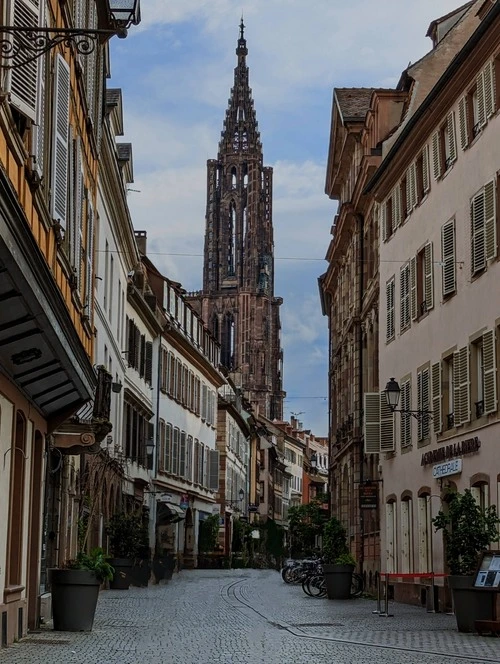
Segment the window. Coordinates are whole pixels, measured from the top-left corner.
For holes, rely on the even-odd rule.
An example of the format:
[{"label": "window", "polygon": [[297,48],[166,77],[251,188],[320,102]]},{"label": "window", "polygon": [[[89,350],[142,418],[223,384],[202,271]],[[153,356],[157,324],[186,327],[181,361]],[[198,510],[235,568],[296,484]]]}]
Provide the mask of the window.
[{"label": "window", "polygon": [[179,475],[179,449],[180,435],[180,431],[176,426],[173,430],[172,453],[172,467],[171,472],[175,475]]},{"label": "window", "polygon": [[444,171],[448,170],[456,159],[456,147],[455,124],[454,112],[448,114],[445,124],[440,128],[440,141],[439,141],[441,152],[441,169],[444,163]]},{"label": "window", "polygon": [[165,450],[164,454],[165,460],[165,471],[170,473],[172,470],[172,424],[168,423],[167,422],[165,432]]},{"label": "window", "polygon": [[411,324],[410,307],[410,264],[408,263],[402,267],[400,273],[400,330],[402,334]]},{"label": "window", "polygon": [[433,428],[434,433],[439,434],[442,430],[442,371],[441,362],[438,362],[431,365],[431,382],[432,396]]},{"label": "window", "polygon": [[[427,368],[417,372],[417,410],[422,411],[429,411],[429,369]],[[423,414],[418,420],[418,441],[422,441],[429,437],[429,418]]]},{"label": "window", "polygon": [[[58,54],[55,61],[55,69],[54,92],[55,97],[54,106],[53,140],[52,151],[53,157],[52,161],[51,186],[52,191],[51,202],[51,217],[56,220],[66,229],[67,221],[68,170],[69,154],[69,136],[68,132],[70,104],[70,92],[71,88],[69,67],[64,58]],[[25,76],[26,72],[21,67],[20,75]]]},{"label": "window", "polygon": [[430,496],[426,495],[418,496],[417,506],[418,512],[417,517],[418,539],[419,548],[418,549],[418,572],[427,572],[431,571],[432,559],[432,526],[430,504]]},{"label": "window", "polygon": [[382,203],[380,207],[380,222],[382,234],[382,238],[384,241],[389,240],[393,233],[393,209],[392,198],[389,198],[386,202]]},{"label": "window", "polygon": [[442,275],[442,291],[443,297],[450,296],[456,292],[456,249],[455,226],[455,220],[453,219],[442,226],[441,233]]},{"label": "window", "polygon": [[470,421],[470,371],[469,348],[466,346],[453,353],[453,383],[454,425],[458,426]]},{"label": "window", "polygon": [[410,283],[411,313],[412,319],[417,319],[427,313],[433,306],[433,294],[434,290],[433,281],[433,248],[432,243],[427,243],[410,262]]},{"label": "window", "polygon": [[186,470],[185,477],[188,481],[193,482],[193,437],[188,434],[186,445]]},{"label": "window", "polygon": [[409,497],[401,501],[401,573],[411,573],[413,570],[413,538],[412,515],[412,501]]},{"label": "window", "polygon": [[471,358],[473,379],[471,387],[475,396],[474,403],[474,411],[476,420],[486,414],[494,413],[497,409],[496,368],[496,343],[494,330],[491,330],[484,333],[472,346],[472,356]]},{"label": "window", "polygon": [[394,415],[387,403],[386,397],[384,392],[377,393],[364,393],[364,435],[365,453],[369,454],[394,451],[395,447],[394,422]]},{"label": "window", "polygon": [[180,437],[180,442],[179,465],[179,476],[184,478],[186,474],[186,432],[181,430]]},{"label": "window", "polygon": [[496,203],[496,190],[495,181],[491,180],[472,198],[470,208],[471,232],[471,266],[473,275],[481,271],[486,267],[487,261],[497,256]]},{"label": "window", "polygon": [[480,482],[471,487],[471,493],[477,504],[483,511],[488,507],[490,503],[489,498],[489,485],[485,482]]},{"label": "window", "polygon": [[[412,418],[411,414],[402,412],[400,419],[400,437],[401,449],[411,445],[412,429]],[[401,380],[400,409],[403,410],[411,410],[411,379]]]},{"label": "window", "polygon": [[426,144],[416,161],[416,187],[418,202],[422,201],[422,200],[428,192],[430,188],[429,165],[429,148]]},{"label": "window", "polygon": [[395,314],[394,310],[395,292],[395,280],[393,276],[386,285],[386,342],[391,341],[395,336]]},{"label": "window", "polygon": [[417,175],[416,164],[414,161],[409,167],[406,173],[406,198],[407,214],[410,214],[411,212],[416,206],[418,202],[417,195]]},{"label": "window", "polygon": [[159,419],[159,455],[158,464],[160,472],[165,470],[165,439],[166,425],[163,419]]},{"label": "window", "polygon": [[442,387],[443,389],[442,400],[445,415],[444,424],[447,431],[455,426],[454,417],[454,391],[453,354],[443,360],[443,377]]}]

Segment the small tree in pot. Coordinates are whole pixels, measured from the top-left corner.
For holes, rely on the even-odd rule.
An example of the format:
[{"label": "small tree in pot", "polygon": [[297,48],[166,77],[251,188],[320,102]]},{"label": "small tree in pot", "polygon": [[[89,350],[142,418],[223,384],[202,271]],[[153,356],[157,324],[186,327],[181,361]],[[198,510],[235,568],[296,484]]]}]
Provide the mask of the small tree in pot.
[{"label": "small tree in pot", "polygon": [[345,529],[336,517],[332,517],[326,523],[323,530],[323,554],[324,562],[323,569],[327,590],[328,599],[349,599],[351,595],[352,576],[356,562],[350,553],[347,543],[347,534]]},{"label": "small tree in pot", "polygon": [[446,497],[448,507],[447,511],[441,510],[433,520],[436,531],[442,530],[444,538],[446,561],[450,573],[449,584],[453,595],[455,614],[459,631],[467,632],[474,631],[474,620],[486,620],[492,618],[494,595],[489,596],[473,588],[473,576],[477,568],[480,553],[488,549],[490,544],[499,540],[498,526],[499,522],[495,505],[482,509],[475,500],[470,489],[466,489],[463,494],[451,491]]},{"label": "small tree in pot", "polygon": [[115,569],[115,575],[113,580],[110,584],[111,589],[128,589],[131,582],[131,572],[142,542],[142,529],[143,525],[141,516],[136,513],[129,514],[122,512],[112,516],[107,527],[107,532],[109,539],[109,546],[113,557],[110,562]]}]

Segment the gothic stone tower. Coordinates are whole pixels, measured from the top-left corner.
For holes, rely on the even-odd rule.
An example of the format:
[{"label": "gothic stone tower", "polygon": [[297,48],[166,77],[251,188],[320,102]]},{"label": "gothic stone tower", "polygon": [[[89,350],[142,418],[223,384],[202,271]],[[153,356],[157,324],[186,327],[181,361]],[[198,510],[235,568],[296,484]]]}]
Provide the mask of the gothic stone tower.
[{"label": "gothic stone tower", "polygon": [[199,310],[206,324],[221,344],[221,362],[234,377],[240,377],[242,390],[251,402],[259,405],[259,412],[271,419],[282,419],[283,402],[282,381],[282,357],[279,308],[283,299],[274,296],[274,271],[272,211],[272,168],[263,166],[263,156],[246,61],[247,49],[242,20],[236,52],[238,59],[218,152],[217,160],[208,160],[206,223],[204,257],[203,290],[191,299],[192,304]]}]

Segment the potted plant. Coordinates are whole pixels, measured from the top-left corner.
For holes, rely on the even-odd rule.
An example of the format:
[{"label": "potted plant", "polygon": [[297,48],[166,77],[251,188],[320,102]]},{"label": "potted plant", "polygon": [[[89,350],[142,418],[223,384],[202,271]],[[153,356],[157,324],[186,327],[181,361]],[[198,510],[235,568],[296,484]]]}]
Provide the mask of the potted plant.
[{"label": "potted plant", "polygon": [[138,528],[138,544],[133,566],[131,572],[131,581],[132,585],[140,587],[147,587],[151,572],[151,553],[149,537],[149,519],[147,509],[137,515],[139,527]]},{"label": "potted plant", "polygon": [[54,630],[63,631],[91,631],[93,625],[99,591],[102,582],[113,578],[114,569],[110,564],[104,551],[100,548],[95,548],[89,554],[81,552],[77,555],[76,559],[68,561],[62,569],[49,569],[49,574],[52,596],[52,613]]},{"label": "potted plant", "polygon": [[474,574],[477,570],[479,554],[488,549],[490,543],[499,541],[498,520],[495,505],[482,509],[475,500],[469,488],[462,493],[451,492],[445,497],[448,507],[446,511],[441,510],[433,520],[436,531],[442,530],[444,539],[446,563],[450,574],[448,580],[451,589],[458,630],[462,632],[473,632],[475,620],[492,620],[494,594],[488,594],[473,587]]},{"label": "potted plant", "polygon": [[138,514],[134,513],[129,514],[122,512],[112,516],[108,524],[106,531],[109,538],[109,546],[112,557],[109,562],[115,568],[115,574],[113,579],[110,583],[110,588],[115,589],[128,589],[132,579],[131,574],[134,563],[139,551],[141,540],[142,519]]},{"label": "potted plant", "polygon": [[333,517],[326,522],[323,531],[323,557],[324,561],[323,568],[327,591],[327,595],[329,599],[349,599],[351,595],[352,576],[356,563],[348,548],[346,530],[337,518]]}]

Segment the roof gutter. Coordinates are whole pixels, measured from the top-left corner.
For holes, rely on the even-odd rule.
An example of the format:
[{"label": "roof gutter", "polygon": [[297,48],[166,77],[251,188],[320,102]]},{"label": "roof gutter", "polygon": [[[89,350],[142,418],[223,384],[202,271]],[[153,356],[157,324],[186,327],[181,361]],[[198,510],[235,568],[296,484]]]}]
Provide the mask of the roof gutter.
[{"label": "roof gutter", "polygon": [[473,34],[452,61],[426,98],[415,112],[408,122],[400,135],[363,191],[365,194],[370,193],[381,179],[395,155],[406,139],[412,130],[422,117],[430,105],[439,95],[449,82],[480,40],[500,14],[500,1],[496,0],[495,5],[486,16]]}]

